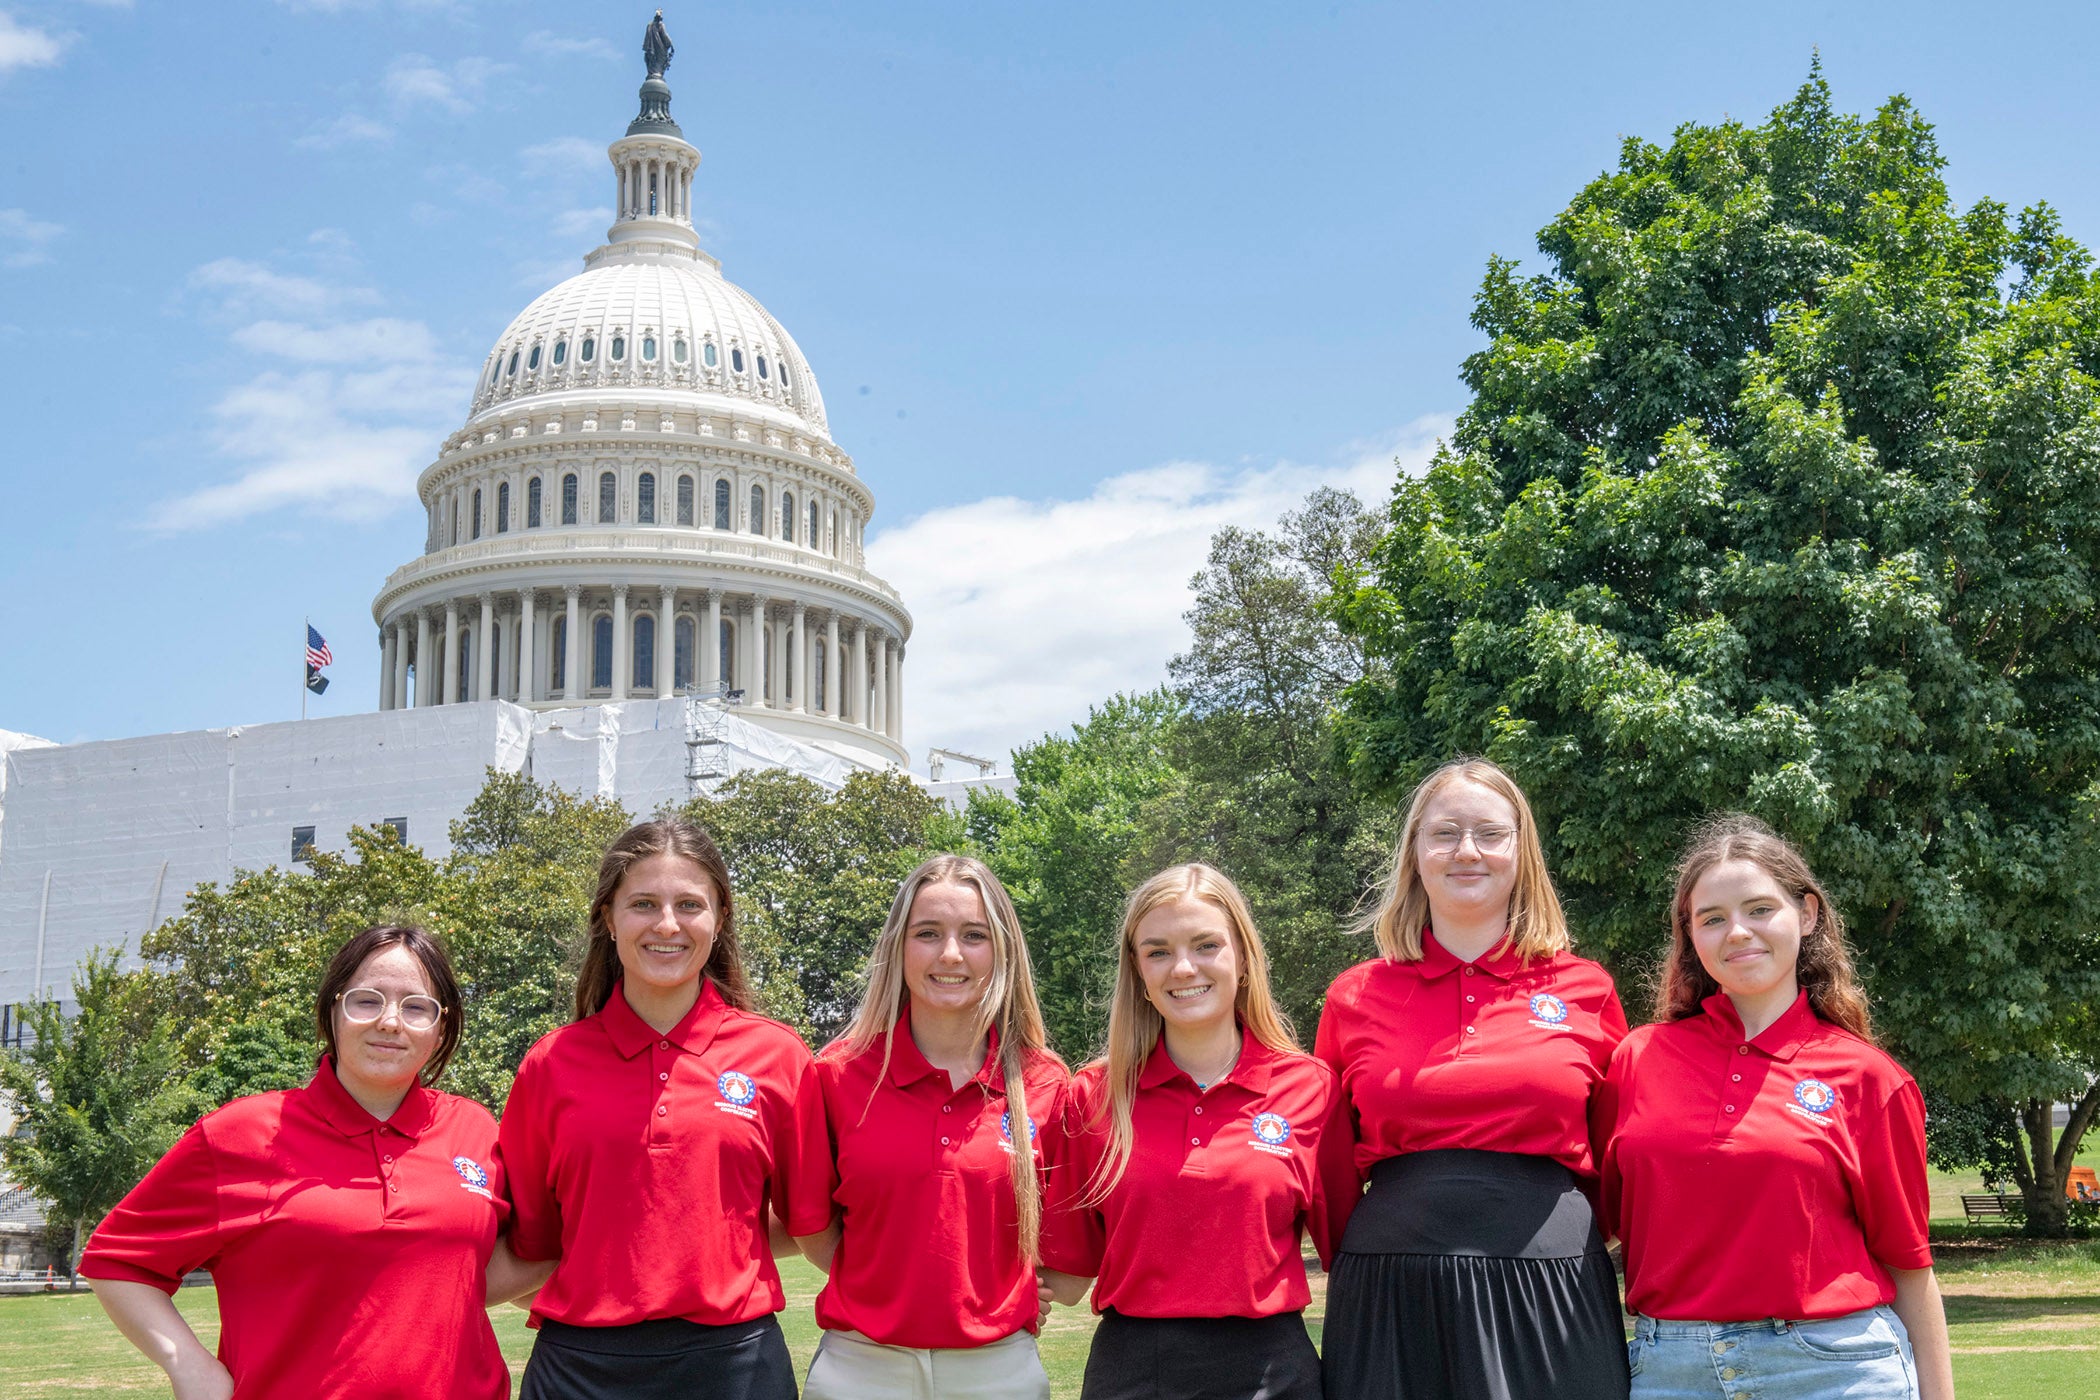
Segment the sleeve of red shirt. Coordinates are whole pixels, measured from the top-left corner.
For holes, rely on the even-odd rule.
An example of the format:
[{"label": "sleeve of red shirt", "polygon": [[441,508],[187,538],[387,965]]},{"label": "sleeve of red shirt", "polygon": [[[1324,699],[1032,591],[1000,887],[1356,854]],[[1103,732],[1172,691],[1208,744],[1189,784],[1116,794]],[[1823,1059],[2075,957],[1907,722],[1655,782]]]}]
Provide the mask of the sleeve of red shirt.
[{"label": "sleeve of red shirt", "polygon": [[1933,1262],[1928,1240],[1929,1198],[1925,1153],[1924,1112],[1921,1091],[1907,1076],[1888,1097],[1880,1113],[1865,1118],[1855,1135],[1861,1178],[1851,1183],[1856,1208],[1871,1255],[1891,1270],[1929,1268]]},{"label": "sleeve of red shirt", "polygon": [[1322,1207],[1320,1221],[1309,1229],[1324,1267],[1338,1248],[1362,1191],[1364,1182],[1356,1167],[1357,1124],[1346,1086],[1340,1030],[1341,1010],[1337,1003],[1336,988],[1331,987],[1316,1030],[1314,1054],[1334,1071],[1336,1080],[1332,1109],[1322,1128],[1316,1163]]},{"label": "sleeve of red shirt", "polygon": [[136,1187],[131,1190],[95,1231],[82,1255],[78,1271],[88,1278],[145,1283],[173,1295],[184,1275],[208,1262],[220,1252],[218,1176],[213,1153],[201,1123],[193,1125]]},{"label": "sleeve of red shirt", "polygon": [[1615,986],[1608,984],[1605,998],[1599,1012],[1600,1029],[1605,1040],[1603,1060],[1608,1061],[1618,1045],[1623,1042],[1629,1033],[1628,1022]]},{"label": "sleeve of red shirt", "polygon": [[1594,1202],[1599,1229],[1607,1240],[1619,1237],[1619,1176],[1607,1152],[1617,1129],[1622,1105],[1625,1101],[1633,1054],[1632,1048],[1622,1043],[1611,1057],[1605,1076],[1593,1092],[1589,1107],[1589,1127],[1593,1158],[1600,1175]]},{"label": "sleeve of red shirt", "polygon": [[831,1223],[836,1176],[834,1159],[821,1082],[814,1060],[805,1051],[789,1074],[790,1088],[788,1100],[772,1126],[773,1157],[770,1187],[772,1209],[794,1237],[821,1234]]},{"label": "sleeve of red shirt", "polygon": [[1089,1174],[1081,1146],[1084,1109],[1075,1082],[1062,1094],[1057,1113],[1046,1122],[1042,1132],[1047,1183],[1039,1250],[1043,1265],[1067,1274],[1090,1279],[1098,1275],[1106,1243],[1105,1228],[1099,1208],[1081,1205]]},{"label": "sleeve of red shirt", "polygon": [[522,1261],[558,1260],[562,1247],[562,1220],[560,1204],[551,1187],[550,1146],[538,1101],[542,1059],[538,1046],[525,1057],[513,1082],[499,1126],[498,1149],[510,1211],[509,1236],[512,1250]]},{"label": "sleeve of red shirt", "polygon": [[1315,1247],[1323,1269],[1329,1267],[1363,1186],[1354,1166],[1353,1121],[1336,1074],[1331,1085],[1327,1110],[1320,1123],[1307,1231]]}]

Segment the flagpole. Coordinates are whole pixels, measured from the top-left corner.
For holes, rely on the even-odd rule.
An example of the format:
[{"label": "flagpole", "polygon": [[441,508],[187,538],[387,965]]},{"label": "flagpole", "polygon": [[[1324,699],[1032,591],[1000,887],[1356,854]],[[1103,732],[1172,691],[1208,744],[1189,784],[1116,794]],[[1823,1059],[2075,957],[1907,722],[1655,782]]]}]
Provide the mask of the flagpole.
[{"label": "flagpole", "polygon": [[307,665],[306,660],[307,637],[310,633],[310,615],[303,620],[309,632],[302,636],[302,644],[300,653],[302,660],[302,674],[300,687],[301,701],[301,720],[304,721],[307,716],[307,698],[308,690],[306,682]]}]

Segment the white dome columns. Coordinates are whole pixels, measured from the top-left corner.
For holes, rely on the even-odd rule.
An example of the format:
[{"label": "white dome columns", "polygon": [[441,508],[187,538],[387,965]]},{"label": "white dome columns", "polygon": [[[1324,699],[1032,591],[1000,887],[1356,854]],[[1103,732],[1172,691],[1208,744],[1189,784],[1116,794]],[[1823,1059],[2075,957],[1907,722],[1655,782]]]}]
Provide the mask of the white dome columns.
[{"label": "white dome columns", "polygon": [[691,184],[701,158],[698,150],[680,138],[662,133],[624,136],[607,149],[616,175],[616,221],[607,234],[609,244],[644,242],[674,245],[698,253],[700,244],[691,219]]}]

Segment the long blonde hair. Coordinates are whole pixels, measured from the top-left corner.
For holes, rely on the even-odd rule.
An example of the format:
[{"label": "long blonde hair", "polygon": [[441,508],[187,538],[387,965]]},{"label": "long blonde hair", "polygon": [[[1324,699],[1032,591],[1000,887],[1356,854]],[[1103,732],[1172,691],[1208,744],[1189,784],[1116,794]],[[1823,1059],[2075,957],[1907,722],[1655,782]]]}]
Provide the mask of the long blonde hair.
[{"label": "long blonde hair", "polygon": [[997,1058],[1008,1106],[1008,1132],[1014,1148],[1010,1162],[1023,1258],[1033,1259],[1038,1250],[1042,1204],[1034,1163],[1024,1074],[1030,1059],[1055,1061],[1035,988],[1027,948],[1011,898],[999,880],[981,861],[964,855],[938,854],[923,862],[902,882],[869,958],[864,996],[834,1049],[851,1059],[881,1040],[884,1051],[877,1086],[886,1078],[893,1051],[895,1026],[909,999],[904,980],[903,948],[914,902],[921,889],[934,884],[958,884],[974,890],[981,899],[991,936],[992,973],[977,1006],[975,1030],[981,1038],[997,1030]]},{"label": "long blonde hair", "polygon": [[1373,933],[1381,953],[1391,961],[1420,961],[1424,955],[1422,930],[1429,921],[1429,903],[1414,851],[1428,805],[1442,790],[1460,781],[1473,782],[1502,796],[1516,813],[1516,865],[1509,907],[1507,940],[1524,962],[1562,952],[1572,945],[1567,921],[1548,872],[1533,813],[1521,788],[1495,762],[1464,756],[1441,765],[1418,784],[1409,801],[1406,819],[1379,902],[1356,928]]},{"label": "long blonde hair", "polygon": [[1128,899],[1121,925],[1117,973],[1111,1000],[1106,1052],[1101,1061],[1107,1094],[1095,1109],[1093,1123],[1109,1122],[1108,1147],[1086,1188],[1084,1203],[1096,1206],[1112,1192],[1128,1167],[1134,1140],[1133,1110],[1140,1074],[1163,1034],[1164,1020],[1147,995],[1136,957],[1135,940],[1139,923],[1153,911],[1184,899],[1200,900],[1222,910],[1232,934],[1240,972],[1234,1010],[1246,1033],[1274,1051],[1297,1052],[1300,1048],[1290,1022],[1271,996],[1267,953],[1246,900],[1232,880],[1208,864],[1192,863],[1166,868],[1140,885]]},{"label": "long blonde hair", "polygon": [[1807,897],[1814,897],[1818,909],[1813,923],[1801,936],[1795,975],[1817,1016],[1871,1042],[1874,1038],[1868,1001],[1857,979],[1841,914],[1799,850],[1756,818],[1740,813],[1724,813],[1707,820],[1693,834],[1680,861],[1671,908],[1671,941],[1658,988],[1656,1015],[1659,1021],[1681,1020],[1700,1013],[1705,999],[1721,989],[1699,958],[1691,932],[1691,900],[1695,885],[1715,865],[1737,859],[1757,864],[1780,885],[1798,909],[1805,909]]}]

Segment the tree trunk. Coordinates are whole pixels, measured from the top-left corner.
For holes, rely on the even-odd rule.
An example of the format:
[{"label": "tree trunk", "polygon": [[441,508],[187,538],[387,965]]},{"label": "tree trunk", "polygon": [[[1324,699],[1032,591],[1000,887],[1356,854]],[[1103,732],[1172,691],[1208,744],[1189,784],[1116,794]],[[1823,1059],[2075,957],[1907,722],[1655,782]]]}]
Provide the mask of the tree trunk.
[{"label": "tree trunk", "polygon": [[2068,1156],[2061,1161],[2054,1148],[2053,1101],[2031,1099],[2022,1104],[2021,1115],[2028,1142],[2031,1171],[2022,1183],[2026,1210],[2025,1233],[2037,1237],[2062,1238],[2069,1232],[2063,1187],[2069,1164]]},{"label": "tree trunk", "polygon": [[69,1278],[76,1286],[79,1278],[78,1268],[84,1244],[83,1237],[84,1221],[76,1219],[73,1224],[73,1238],[69,1264]]}]

